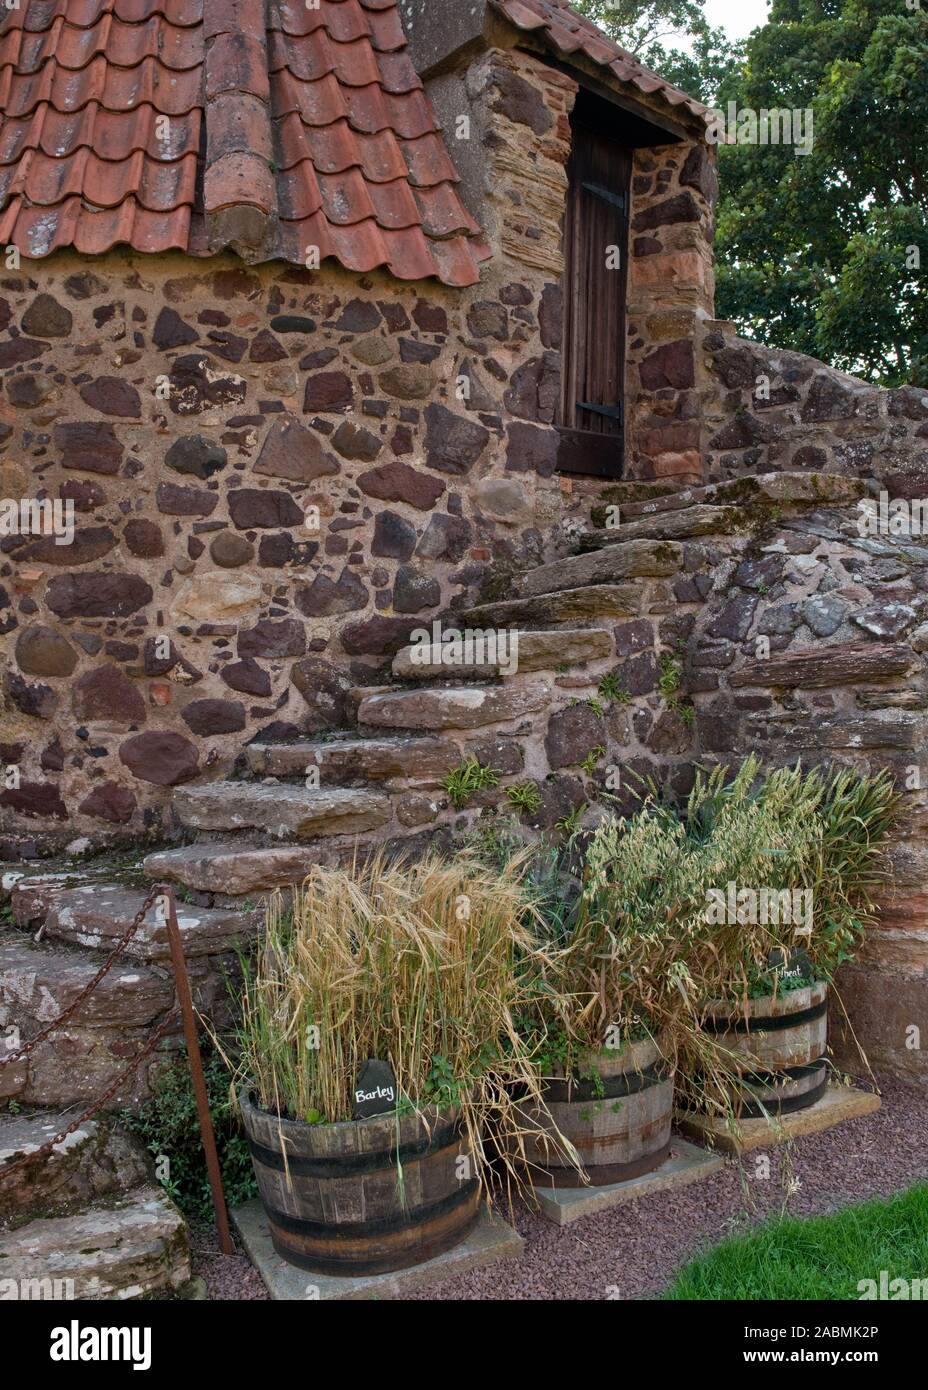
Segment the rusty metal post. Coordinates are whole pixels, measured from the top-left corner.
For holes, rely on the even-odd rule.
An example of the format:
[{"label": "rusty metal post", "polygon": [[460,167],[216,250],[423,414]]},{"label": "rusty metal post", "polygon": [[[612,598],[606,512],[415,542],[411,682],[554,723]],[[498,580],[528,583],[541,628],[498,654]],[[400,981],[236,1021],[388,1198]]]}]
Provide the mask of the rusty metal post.
[{"label": "rusty metal post", "polygon": [[235,1251],[231,1237],[212,1120],[210,1112],[187,967],[179,928],[174,891],[170,886],[162,886],[161,892],[167,902],[166,919],[177,997],[182,1019],[190,1069],[196,1101],[221,1251],[225,1255],[233,1255]]}]

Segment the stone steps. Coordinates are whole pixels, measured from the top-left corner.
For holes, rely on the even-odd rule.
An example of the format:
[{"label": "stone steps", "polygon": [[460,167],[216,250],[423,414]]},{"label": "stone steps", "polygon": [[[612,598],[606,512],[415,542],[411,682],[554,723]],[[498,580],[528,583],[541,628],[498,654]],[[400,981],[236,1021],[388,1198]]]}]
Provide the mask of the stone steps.
[{"label": "stone steps", "polygon": [[626,619],[636,617],[642,608],[640,586],[633,584],[597,584],[586,587],[567,587],[538,595],[498,601],[477,605],[455,615],[455,620],[474,628],[501,627],[511,626],[520,628],[545,627],[554,622],[594,621],[600,619]]},{"label": "stone steps", "polygon": [[592,530],[582,535],[580,543],[581,552],[587,553],[609,546],[627,544],[637,541],[676,541],[714,534],[730,534],[749,528],[752,518],[745,508],[693,504],[688,507],[660,512],[623,522],[616,526]]},{"label": "stone steps", "polygon": [[303,841],[329,837],[364,834],[386,825],[393,817],[390,797],[372,791],[345,788],[313,789],[281,783],[217,782],[212,784],[176,788],[173,797],[174,811],[183,825],[198,831],[217,832],[247,830],[260,831],[273,838]]},{"label": "stone steps", "polygon": [[514,631],[505,634],[505,646],[499,647],[499,660],[496,644],[483,644],[482,648],[469,654],[466,646],[455,644],[417,648],[410,646],[403,648],[394,659],[392,669],[398,680],[459,679],[464,676],[501,677],[532,671],[553,671],[607,658],[613,653],[613,643],[609,634],[599,629],[566,629]]},{"label": "stone steps", "polygon": [[426,737],[422,738],[357,739],[349,738],[323,742],[310,740],[289,744],[250,744],[245,751],[247,764],[255,776],[305,779],[310,769],[318,769],[320,782],[328,786],[347,786],[396,780],[423,785],[438,785],[441,779],[459,760],[459,752],[455,744],[447,740]]},{"label": "stone steps", "polygon": [[[89,884],[81,887],[63,886],[60,877],[23,879],[14,886],[11,897],[13,919],[23,930],[44,925],[44,937],[96,950],[110,951],[133,921],[144,900],[146,889],[112,884]],[[255,937],[259,926],[256,914],[238,909],[202,908],[177,903],[178,925],[187,958],[217,955],[243,945]],[[148,911],[139,930],[125,948],[125,958],[143,961],[169,960],[170,950],[167,929],[153,904]]]},{"label": "stone steps", "polygon": [[525,718],[546,708],[551,702],[554,694],[552,686],[546,683],[520,685],[511,684],[494,686],[423,687],[372,695],[362,700],[358,713],[359,725],[406,730],[469,730]]},{"label": "stone steps", "polygon": [[[69,1020],[26,1056],[0,1068],[0,1099],[16,1098],[21,1104],[62,1107],[83,1104],[96,1099],[118,1077],[173,1005],[174,985],[169,969],[131,962],[113,967]],[[29,1041],[66,1011],[93,979],[103,961],[100,955],[77,948],[36,942],[14,930],[0,936],[0,1031],[19,1045]],[[147,1093],[149,1057],[110,1104],[114,1107],[135,1102]],[[207,1009],[211,1001],[196,970],[192,984],[198,1005]]]},{"label": "stone steps", "polygon": [[0,1282],[12,1280],[22,1299],[46,1298],[93,1300],[127,1300],[179,1291],[190,1279],[190,1259],[186,1224],[168,1196],[155,1185],[144,1185],[118,1199],[97,1201],[79,1213],[34,1220],[0,1234]]},{"label": "stone steps", "polygon": [[524,599],[592,585],[606,585],[629,579],[666,577],[676,574],[683,566],[684,548],[678,541],[633,539],[623,544],[612,544],[589,553],[572,556],[528,571],[523,576],[518,588],[519,597]]},{"label": "stone steps", "polygon": [[599,503],[591,510],[594,524],[604,529],[610,504],[617,507],[622,521],[678,510],[702,503],[718,506],[738,506],[750,508],[752,503],[838,505],[855,501],[867,493],[864,480],[839,474],[816,472],[785,471],[780,473],[746,474],[733,480],[659,494],[645,499],[624,501],[621,483],[608,491],[609,501]]},{"label": "stone steps", "polygon": [[153,853],[144,862],[145,871],[152,880],[180,886],[193,892],[234,897],[266,893],[301,882],[317,863],[330,863],[331,856],[320,842],[312,846],[292,845],[266,847],[235,841],[199,841],[192,845]]},{"label": "stone steps", "polygon": [[42,1111],[0,1116],[0,1224],[20,1221],[31,1216],[46,1216],[83,1207],[96,1200],[124,1192],[149,1181],[149,1158],[135,1139],[98,1119],[86,1120],[40,1161],[30,1163],[4,1178],[2,1168],[35,1153],[56,1135],[66,1130],[81,1111]]}]

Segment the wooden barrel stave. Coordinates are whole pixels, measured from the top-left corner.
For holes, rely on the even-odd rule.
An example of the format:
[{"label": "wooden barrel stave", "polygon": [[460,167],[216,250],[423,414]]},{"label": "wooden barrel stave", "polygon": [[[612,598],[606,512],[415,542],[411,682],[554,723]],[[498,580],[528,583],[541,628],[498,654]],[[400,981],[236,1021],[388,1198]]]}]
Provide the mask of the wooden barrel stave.
[{"label": "wooden barrel stave", "polygon": [[706,1027],[723,1047],[744,1058],[741,1084],[733,1088],[733,1097],[744,1117],[766,1114],[785,1114],[811,1106],[821,1097],[827,1084],[827,982],[820,983],[776,997],[769,996],[748,1001],[747,1009],[734,1015],[730,1006],[715,1000],[706,1013]]},{"label": "wooden barrel stave", "polygon": [[[479,1216],[480,1190],[475,1180],[458,1178],[458,1160],[466,1145],[456,1115],[434,1111],[325,1126],[310,1126],[268,1115],[242,1096],[242,1111],[261,1198],[268,1217],[274,1249],[286,1261],[313,1272],[350,1276],[382,1273],[409,1267],[455,1246],[467,1233]],[[396,1162],[400,1156],[403,1181]]]},{"label": "wooden barrel stave", "polygon": [[[581,1090],[584,1098],[578,1100],[546,1099],[551,1121],[536,1107],[527,1111],[530,1121],[550,1134],[553,1124],[574,1146],[592,1185],[606,1185],[623,1181],[658,1168],[669,1152],[673,1094],[673,1081],[657,1047],[648,1040],[593,1060],[605,1090],[618,1089],[620,1094],[600,1097],[588,1094],[590,1088],[551,1083],[554,1095]],[[526,1156],[533,1169],[534,1181],[545,1176],[561,1187],[585,1185],[585,1179],[565,1156],[540,1140],[526,1140]]]}]

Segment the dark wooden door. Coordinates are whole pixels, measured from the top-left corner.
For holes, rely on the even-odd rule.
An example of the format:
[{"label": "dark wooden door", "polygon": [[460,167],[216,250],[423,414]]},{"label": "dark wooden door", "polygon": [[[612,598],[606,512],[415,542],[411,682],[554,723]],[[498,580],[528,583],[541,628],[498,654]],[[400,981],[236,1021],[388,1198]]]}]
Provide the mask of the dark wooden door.
[{"label": "dark wooden door", "polygon": [[558,467],[561,472],[621,477],[624,459],[624,391],[629,192],[632,156],[629,149],[581,118],[572,122],[573,136],[565,230],[564,323],[562,390]]}]

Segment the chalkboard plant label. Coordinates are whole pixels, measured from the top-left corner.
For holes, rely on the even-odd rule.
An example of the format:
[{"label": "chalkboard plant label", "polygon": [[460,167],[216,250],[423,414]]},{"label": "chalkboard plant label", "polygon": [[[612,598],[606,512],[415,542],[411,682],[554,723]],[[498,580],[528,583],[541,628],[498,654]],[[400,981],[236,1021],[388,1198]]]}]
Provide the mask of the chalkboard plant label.
[{"label": "chalkboard plant label", "polygon": [[814,968],[806,951],[800,948],[787,950],[781,947],[774,947],[768,954],[767,961],[769,969],[778,971],[782,982],[793,982],[801,980],[813,980],[815,976]]},{"label": "chalkboard plant label", "polygon": [[397,1108],[397,1087],[394,1072],[389,1063],[378,1059],[369,1059],[362,1065],[355,1084],[353,1094],[353,1119],[358,1120],[392,1112]]}]

